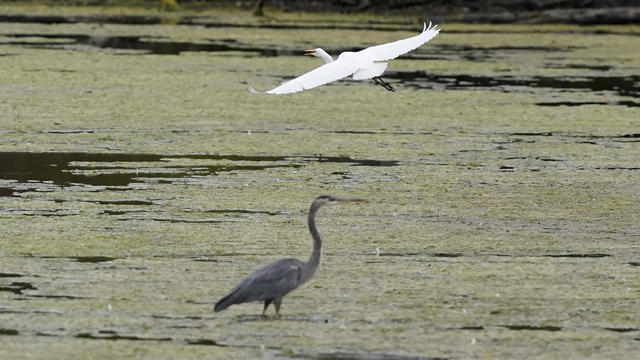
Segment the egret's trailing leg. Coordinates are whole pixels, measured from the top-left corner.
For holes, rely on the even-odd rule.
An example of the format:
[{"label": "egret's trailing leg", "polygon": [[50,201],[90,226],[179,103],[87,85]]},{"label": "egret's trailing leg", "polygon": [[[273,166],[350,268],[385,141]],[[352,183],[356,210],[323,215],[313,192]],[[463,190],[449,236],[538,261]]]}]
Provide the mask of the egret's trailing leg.
[{"label": "egret's trailing leg", "polygon": [[396,89],[389,83],[385,81],[380,77],[377,76],[372,78],[376,83],[377,84],[381,86],[388,91],[395,92],[396,92]]}]

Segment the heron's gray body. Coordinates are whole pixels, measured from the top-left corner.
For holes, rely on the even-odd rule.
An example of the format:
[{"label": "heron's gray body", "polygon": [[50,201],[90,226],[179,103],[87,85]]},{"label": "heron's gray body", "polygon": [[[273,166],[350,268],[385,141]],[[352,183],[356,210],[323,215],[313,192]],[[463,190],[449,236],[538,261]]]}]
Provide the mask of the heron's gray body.
[{"label": "heron's gray body", "polygon": [[307,262],[292,258],[282,259],[261,268],[246,277],[226,295],[215,304],[214,311],[221,311],[234,304],[256,301],[264,301],[263,315],[270,303],[274,303],[277,317],[283,297],[313,277],[320,263],[322,251],[322,242],[315,223],[315,214],[322,205],[329,203],[343,201],[365,201],[360,199],[334,197],[326,195],[322,195],[312,202],[308,216],[308,224],[313,240],[313,250]]}]

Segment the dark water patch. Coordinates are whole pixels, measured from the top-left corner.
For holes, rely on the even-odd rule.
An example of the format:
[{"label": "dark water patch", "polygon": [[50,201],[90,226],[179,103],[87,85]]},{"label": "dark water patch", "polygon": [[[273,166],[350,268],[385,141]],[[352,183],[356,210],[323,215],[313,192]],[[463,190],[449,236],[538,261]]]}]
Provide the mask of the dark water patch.
[{"label": "dark water patch", "polygon": [[74,256],[69,258],[73,259],[78,262],[89,263],[109,262],[117,259],[116,257],[106,256]]},{"label": "dark water patch", "polygon": [[130,214],[131,213],[142,212],[145,210],[138,209],[134,210],[104,210],[99,213],[113,216],[124,215]]},{"label": "dark water patch", "polygon": [[180,23],[182,25],[197,25],[209,28],[250,28],[258,30],[263,29],[290,30],[354,30],[377,31],[390,32],[394,31],[403,32],[409,31],[418,33],[422,30],[422,26],[408,25],[405,23],[398,23],[386,22],[367,21],[367,23],[360,24],[341,21],[332,22],[327,20],[317,20],[307,19],[302,23],[272,23],[246,24],[223,22],[203,21],[194,17],[184,17]]},{"label": "dark water patch", "polygon": [[162,342],[171,341],[174,339],[167,337],[144,337],[133,335],[121,335],[117,334],[117,332],[109,330],[102,330],[95,334],[89,333],[79,333],[74,337],[85,339],[105,340],[116,341],[120,340],[135,341],[147,341]]},{"label": "dark water patch", "polygon": [[[88,129],[51,129],[47,130],[42,130],[43,133],[58,134],[92,134],[96,132],[96,130]],[[61,71],[59,70],[48,70],[51,71]]]},{"label": "dark water patch", "polygon": [[423,252],[403,252],[401,253],[380,253],[376,255],[379,256],[402,257],[425,256],[435,257],[452,258],[464,256],[462,253],[453,253],[439,252],[435,253]]},{"label": "dark water patch", "polygon": [[109,265],[107,266],[101,266],[101,269],[107,269],[118,270],[122,269],[133,270],[149,270],[152,268],[147,266],[126,265]]},{"label": "dark water patch", "polygon": [[509,133],[509,135],[516,136],[553,136],[553,133],[551,132],[515,132],[513,133]]},{"label": "dark water patch", "polygon": [[334,131],[327,131],[327,132],[339,134],[344,134],[367,135],[431,135],[434,133],[430,131],[389,131],[385,130],[375,131],[351,130],[336,130]]},{"label": "dark water patch", "polygon": [[127,15],[123,14],[113,15],[106,14],[84,15],[43,15],[21,14],[0,15],[0,22],[32,23],[47,24],[73,24],[77,23],[100,24],[150,25],[168,23],[180,25],[189,25],[216,28],[252,28],[257,30],[264,29],[286,29],[290,30],[315,29],[365,30],[370,31],[421,31],[421,26],[409,25],[405,22],[401,23],[369,21],[361,24],[356,23],[334,22],[326,20],[318,20],[306,19],[304,23],[267,23],[247,24],[217,21],[205,16],[184,16],[177,19],[167,19],[160,16],[146,15]]},{"label": "dark water patch", "polygon": [[429,59],[433,60],[440,59],[449,59],[453,57],[471,61],[494,61],[512,53],[540,52],[553,54],[562,53],[567,53],[577,49],[581,49],[584,47],[572,46],[561,47],[557,46],[492,46],[482,47],[466,45],[438,44],[434,44],[425,49],[433,54],[424,54],[419,51],[403,56],[403,59]]},{"label": "dark water patch", "polygon": [[547,64],[543,67],[545,68],[554,69],[584,69],[602,71],[607,71],[611,70],[614,66],[604,65],[598,65],[576,64]]},{"label": "dark water patch", "polygon": [[63,313],[58,311],[46,310],[32,310],[18,309],[7,307],[0,307],[0,314],[4,313],[11,314],[34,314],[63,315]]},{"label": "dark water patch", "polygon": [[8,285],[4,286],[0,286],[0,291],[11,292],[15,294],[23,294],[23,291],[28,290],[37,290],[37,286],[36,288],[32,283],[26,282],[12,282]]},{"label": "dark water patch", "polygon": [[5,336],[15,336],[19,335],[19,332],[17,330],[13,329],[0,328],[0,335]]},{"label": "dark water patch", "polygon": [[640,36],[640,32],[628,31],[614,31],[599,29],[590,30],[586,27],[579,30],[545,29],[544,30],[528,29],[518,30],[510,28],[508,30],[494,29],[469,29],[461,30],[447,29],[447,33],[455,34],[569,34],[592,35],[610,35],[633,36]]},{"label": "dark water patch", "polygon": [[58,217],[75,216],[81,212],[77,210],[62,209],[52,210],[28,209],[30,210],[14,209],[10,209],[9,211],[12,215],[21,216],[30,216],[53,217]]},{"label": "dark water patch", "polygon": [[563,327],[555,326],[542,326],[522,325],[503,325],[501,326],[511,330],[522,331],[522,330],[535,331],[545,331],[554,332],[561,331]]},{"label": "dark water patch", "polygon": [[[229,222],[229,220],[211,219],[193,219],[167,218],[152,218],[144,220],[148,220],[161,222],[178,223],[210,223],[214,224],[218,223]],[[136,220],[134,219],[119,219],[122,220]]]},{"label": "dark water patch", "polygon": [[38,331],[34,333],[36,336],[49,337],[60,337],[62,336],[61,334],[51,333]]},{"label": "dark water patch", "polygon": [[548,106],[552,107],[561,106],[566,106],[573,107],[577,106],[594,105],[612,105],[632,107],[640,107],[640,103],[632,101],[603,102],[593,101],[562,101],[560,102],[541,102],[535,103],[535,105],[542,106]]},{"label": "dark water patch", "polygon": [[[206,258],[210,255],[196,255],[176,254],[171,255],[153,255],[152,258],[160,258],[181,259],[185,259],[189,260],[199,258]],[[216,253],[209,256],[222,257],[246,256],[256,256],[262,254],[254,253],[249,253],[230,252],[226,253]]]},{"label": "dark water patch", "polygon": [[171,325],[167,326],[167,328],[176,329],[201,329],[206,328],[206,325],[194,325],[184,324],[182,325]]},{"label": "dark water patch", "polygon": [[393,257],[409,257],[422,255],[422,253],[416,252],[396,253],[384,252],[386,253],[380,253],[376,255],[382,257],[386,256]]},{"label": "dark water patch", "polygon": [[56,260],[65,260],[78,262],[83,263],[93,263],[110,262],[119,258],[108,256],[103,255],[87,256],[56,256],[44,255],[38,256],[32,255],[28,255],[25,257],[34,258],[47,260],[51,259]]},{"label": "dark water patch", "polygon": [[371,131],[365,131],[341,130],[337,130],[333,132],[335,133],[346,134],[376,134],[379,132]]},{"label": "dark water patch", "polygon": [[125,50],[142,50],[151,54],[162,55],[178,55],[183,52],[226,52],[231,51],[257,53],[263,56],[271,57],[278,56],[303,55],[302,51],[283,48],[274,48],[258,47],[254,45],[245,45],[235,42],[231,43],[214,41],[197,43],[191,42],[183,42],[171,41],[160,38],[143,38],[136,36],[112,36],[103,38],[91,37],[79,41],[80,44],[98,47]]},{"label": "dark water patch", "polygon": [[149,200],[87,200],[85,201],[104,205],[154,205],[154,202]]},{"label": "dark water patch", "polygon": [[9,188],[5,187],[0,187],[0,197],[7,197],[14,196],[14,189]]},{"label": "dark water patch", "polygon": [[540,156],[536,156],[535,159],[538,160],[546,162],[561,162],[565,160],[553,158]]},{"label": "dark water patch", "polygon": [[0,161],[3,165],[1,170],[0,177],[7,179],[12,179],[24,182],[32,180],[39,181],[49,181],[59,185],[69,185],[73,183],[82,183],[90,185],[112,185],[123,186],[127,185],[132,181],[133,175],[129,174],[121,174],[90,176],[83,176],[75,173],[76,167],[69,163],[76,162],[144,162],[161,161],[159,156],[140,154],[119,154],[63,153],[47,152],[41,153],[19,152],[0,152]]},{"label": "dark water patch", "polygon": [[613,171],[618,170],[640,170],[640,167],[633,167],[615,166],[607,166],[605,167],[594,167],[594,169],[599,170],[609,170]]},{"label": "dark water patch", "polygon": [[185,315],[174,315],[156,314],[152,314],[151,317],[154,318],[160,319],[181,320],[185,320],[183,319],[192,320],[201,320],[204,318],[203,317],[195,315],[183,316]]},{"label": "dark water patch", "polygon": [[29,23],[52,24],[92,23],[108,24],[131,24],[142,25],[159,24],[162,22],[162,18],[156,16],[146,15],[126,15],[122,14],[114,15],[43,15],[21,14],[4,14],[0,16],[0,22]]},{"label": "dark water patch", "polygon": [[31,294],[27,297],[34,298],[57,299],[75,300],[80,299],[92,299],[89,297],[78,296],[70,295],[63,295],[35,294]]},{"label": "dark water patch", "polygon": [[567,253],[565,254],[548,254],[540,255],[541,257],[560,258],[600,258],[613,256],[611,254],[601,253]]},{"label": "dark water patch", "polygon": [[[116,153],[44,152],[40,153],[22,152],[0,152],[0,178],[18,181],[4,186],[4,193],[15,195],[15,191],[40,191],[37,185],[50,187],[63,186],[105,186],[114,191],[126,190],[131,183],[149,181],[173,183],[175,179],[216,175],[222,172],[247,171],[258,171],[273,168],[299,168],[305,163],[343,163],[355,166],[397,166],[399,161],[391,160],[357,159],[349,157],[337,157],[317,155],[309,156],[258,156],[201,154],[173,155],[134,153]],[[259,163],[254,165],[196,165],[183,166],[178,165],[163,166],[174,160],[182,158],[192,160],[222,160]],[[148,199],[136,200],[85,200],[104,205],[154,205],[153,201]],[[126,163],[141,163],[137,167],[127,166]],[[264,162],[272,162],[272,164],[261,164]]]},{"label": "dark water patch", "polygon": [[261,214],[273,216],[281,214],[280,212],[274,211],[266,211],[238,209],[211,209],[207,210],[184,210],[188,212],[190,211],[207,213],[222,214],[228,213],[233,214]]},{"label": "dark water patch", "polygon": [[584,90],[594,92],[611,91],[621,96],[640,97],[640,89],[637,85],[640,81],[640,75],[618,76],[568,76],[562,77],[540,76],[487,76],[462,74],[456,75],[443,75],[431,74],[424,71],[398,71],[385,73],[385,78],[397,80],[410,87],[421,89],[432,89],[437,86],[443,86],[450,90],[463,90],[476,88],[500,90],[506,92],[513,92],[516,87],[549,88],[571,90]]},{"label": "dark water patch", "polygon": [[307,157],[307,159],[314,160],[320,163],[349,163],[354,166],[369,166],[380,167],[397,166],[399,162],[394,160],[376,160],[364,159],[360,160],[354,159],[350,157],[335,157],[320,156],[316,157]]},{"label": "dark water patch", "polygon": [[0,273],[0,278],[4,278],[23,277],[24,275],[16,273]]},{"label": "dark water patch", "polygon": [[199,345],[210,346],[227,347],[228,345],[221,344],[214,340],[210,339],[205,339],[202,338],[198,339],[186,339],[185,342],[189,345]]},{"label": "dark water patch", "polygon": [[[89,166],[84,166],[73,164],[79,162],[95,162],[99,163],[130,162],[150,163],[155,162],[165,162],[169,159],[176,159],[180,158],[195,159],[244,161],[277,161],[284,160],[284,157],[263,156],[215,155],[172,155],[117,153],[80,153],[44,152],[40,153],[22,152],[0,152],[0,163],[4,164],[0,171],[0,178],[9,179],[25,182],[32,180],[39,181],[48,181],[58,185],[84,184],[98,186],[126,186],[133,182],[136,177],[184,177],[192,174],[191,167],[186,167],[177,173],[156,172],[152,173],[139,173],[136,169],[114,166],[104,168],[111,170],[121,170],[121,173],[100,173],[93,175],[82,174],[81,170],[95,170],[96,168]],[[198,174],[222,171],[241,170],[246,167],[222,166],[211,166],[204,169],[195,165]],[[134,203],[127,201],[126,205],[149,205],[148,200],[140,203]],[[270,166],[255,166],[248,169],[264,169]],[[112,200],[109,204],[119,204]],[[107,204],[109,200],[102,200]]]},{"label": "dark water patch", "polygon": [[[256,53],[266,57],[303,55],[304,51],[284,48],[272,48],[240,43],[235,40],[204,40],[200,42],[188,42],[172,41],[165,37],[139,36],[92,36],[80,34],[53,34],[17,33],[15,34],[2,34],[6,37],[26,40],[22,41],[0,42],[5,45],[17,45],[34,47],[61,48],[67,49],[71,46],[80,45],[95,47],[103,49],[131,50],[142,51],[149,54],[162,55],[178,55],[183,52],[241,52]],[[48,132],[59,133],[67,133],[75,131],[82,132],[92,132],[92,130],[77,129],[79,130],[48,130]],[[54,41],[34,41],[39,38],[56,40]]]},{"label": "dark water patch", "polygon": [[484,51],[493,53],[503,51],[534,51],[555,53],[566,52],[569,50],[582,49],[585,47],[571,46],[566,47],[548,46],[496,46],[480,47],[468,45],[437,44],[432,46],[441,50],[461,52],[470,50],[475,51]]},{"label": "dark water patch", "polygon": [[431,255],[434,257],[445,257],[449,258],[456,257],[460,257],[463,255],[460,253],[445,253],[439,252],[441,253],[435,253]]},{"label": "dark water patch", "polygon": [[624,134],[618,137],[623,138],[640,138],[640,133],[631,133],[629,134]]},{"label": "dark water patch", "polygon": [[631,332],[640,331],[640,328],[627,328],[609,327],[605,327],[604,329],[615,332],[622,333]]},{"label": "dark water patch", "polygon": [[484,330],[484,326],[463,326],[457,329],[464,330]]},{"label": "dark water patch", "polygon": [[192,261],[201,262],[219,262],[219,260],[214,258],[204,257],[200,257],[192,259]]}]

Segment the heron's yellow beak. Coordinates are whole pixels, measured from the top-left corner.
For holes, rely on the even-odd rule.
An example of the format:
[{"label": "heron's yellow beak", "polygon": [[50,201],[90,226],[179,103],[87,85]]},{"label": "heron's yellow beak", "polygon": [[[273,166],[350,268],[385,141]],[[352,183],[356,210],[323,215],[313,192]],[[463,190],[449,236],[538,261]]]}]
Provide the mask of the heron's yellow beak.
[{"label": "heron's yellow beak", "polygon": [[304,55],[313,56],[315,54],[315,50],[313,49],[309,50],[305,50],[305,51]]}]

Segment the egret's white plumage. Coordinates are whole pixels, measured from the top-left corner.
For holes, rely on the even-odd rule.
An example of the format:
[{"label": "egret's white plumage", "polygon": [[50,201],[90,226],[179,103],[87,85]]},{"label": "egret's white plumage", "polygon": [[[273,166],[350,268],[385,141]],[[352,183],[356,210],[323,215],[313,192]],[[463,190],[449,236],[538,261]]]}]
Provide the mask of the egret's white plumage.
[{"label": "egret's white plumage", "polygon": [[306,55],[313,55],[321,58],[327,63],[296,78],[286,82],[271,90],[264,92],[259,92],[250,87],[250,92],[258,94],[287,94],[309,89],[353,75],[353,79],[357,80],[370,79],[381,75],[386,69],[387,65],[386,61],[397,57],[417,48],[430,40],[440,32],[436,25],[432,26],[425,23],[423,30],[420,34],[409,38],[367,48],[357,52],[342,52],[335,61],[331,56],[321,49],[308,50]]}]

